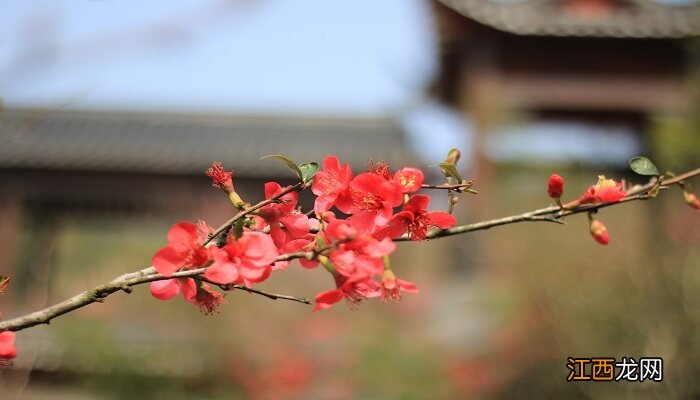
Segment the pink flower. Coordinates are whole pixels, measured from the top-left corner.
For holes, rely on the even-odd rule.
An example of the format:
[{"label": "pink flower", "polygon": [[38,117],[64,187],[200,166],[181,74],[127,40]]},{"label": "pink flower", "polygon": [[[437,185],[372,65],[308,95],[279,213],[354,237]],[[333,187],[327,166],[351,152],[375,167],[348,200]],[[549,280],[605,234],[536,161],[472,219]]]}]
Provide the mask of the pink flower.
[{"label": "pink flower", "polygon": [[217,291],[211,290],[208,284],[202,283],[197,292],[192,302],[199,307],[202,312],[206,315],[211,315],[215,312],[218,312],[220,305],[226,303],[224,295]]},{"label": "pink flower", "polygon": [[197,268],[206,264],[210,259],[210,253],[208,249],[201,245],[207,234],[203,229],[199,229],[193,224],[186,222],[182,222],[173,226],[167,234],[169,245],[163,247],[155,253],[152,259],[152,264],[161,275],[169,276],[181,268]]},{"label": "pink flower", "polygon": [[383,275],[380,290],[380,295],[384,303],[388,299],[398,301],[401,299],[400,291],[411,293],[417,293],[420,291],[414,283],[396,278],[395,274],[391,270],[387,269]]},{"label": "pink flower", "polygon": [[234,189],[233,187],[232,178],[233,172],[228,172],[224,170],[223,166],[220,162],[216,162],[206,171],[206,175],[213,180],[212,186],[220,189],[227,193],[231,193]]},{"label": "pink flower", "polygon": [[0,332],[0,359],[12,359],[16,357],[17,353],[14,343],[16,334],[15,332],[8,331]]},{"label": "pink flower", "polygon": [[214,247],[214,263],[207,268],[203,276],[212,281],[220,284],[243,283],[250,287],[252,282],[261,282],[269,276],[272,270],[272,265],[279,256],[279,252],[269,235],[259,232],[246,231],[241,238],[237,239],[230,237],[226,245],[219,249]]},{"label": "pink flower", "polygon": [[390,166],[387,162],[381,161],[376,164],[371,160],[370,161],[367,170],[368,173],[382,177],[388,181],[393,181],[393,174],[391,173]]},{"label": "pink flower", "polygon": [[331,208],[337,200],[339,195],[347,189],[352,178],[352,172],[348,164],[344,164],[341,168],[338,158],[334,156],[328,156],[324,159],[323,166],[323,170],[319,171],[314,178],[312,186],[312,192],[318,196],[315,201],[314,210],[317,214],[321,214]]},{"label": "pink flower", "polygon": [[426,210],[430,200],[430,196],[418,194],[411,197],[404,207],[402,211],[393,216],[387,225],[375,233],[374,236],[380,239],[388,237],[395,239],[407,232],[410,239],[415,240],[422,240],[426,238],[428,228],[432,226],[444,229],[450,228],[456,224],[456,220],[453,216],[446,212],[429,212]]},{"label": "pink flower", "polygon": [[409,167],[406,167],[401,169],[395,173],[393,178],[393,182],[401,187],[403,193],[412,193],[417,191],[420,189],[424,179],[424,175],[422,171],[418,169]]},{"label": "pink flower", "polygon": [[593,237],[596,241],[602,245],[607,245],[609,242],[609,235],[607,230],[604,224],[598,220],[592,219],[590,225],[590,232]]},{"label": "pink flower", "polygon": [[552,174],[548,181],[548,196],[554,199],[560,199],[563,193],[564,179],[560,175],[556,174]]},{"label": "pink flower", "polygon": [[353,215],[349,218],[358,229],[369,232],[373,230],[375,226],[383,226],[388,222],[392,214],[393,208],[401,204],[403,195],[401,187],[398,186],[380,176],[369,173],[361,173],[351,181],[347,192],[338,199],[336,205],[342,212]]},{"label": "pink flower", "polygon": [[596,184],[589,187],[585,193],[578,199],[579,204],[609,202],[617,202],[627,196],[622,187],[622,183],[609,179],[602,175],[600,175]]},{"label": "pink flower", "polygon": [[205,314],[210,315],[218,310],[220,305],[226,302],[223,295],[216,291],[211,290],[208,284],[203,282],[198,285],[192,278],[177,278],[151,282],[150,287],[151,295],[160,300],[169,300],[181,293],[186,301],[197,305]]},{"label": "pink flower", "polygon": [[[268,204],[260,209],[260,216],[270,228],[270,235],[278,249],[287,252],[299,251],[312,241],[314,236],[310,234],[309,218],[305,215],[300,213],[295,210],[299,195],[295,192],[291,192],[284,195],[279,199],[279,203]],[[267,182],[265,186],[266,199],[270,199],[284,190],[277,182]]]},{"label": "pink flower", "polygon": [[349,305],[353,308],[360,304],[365,298],[375,297],[378,295],[379,285],[367,275],[357,274],[350,277],[346,277],[341,275],[335,277],[337,289],[321,292],[315,297],[316,305],[313,311],[319,311],[330,307],[344,298],[348,301]]},{"label": "pink flower", "polygon": [[152,296],[160,300],[169,300],[175,297],[179,294],[182,293],[185,300],[189,302],[193,302],[196,295],[197,289],[196,284],[192,278],[174,278],[172,279],[160,280],[151,282],[150,289]]},{"label": "pink flower", "polygon": [[382,274],[384,266],[382,257],[389,255],[396,249],[396,244],[388,238],[380,240],[358,230],[353,225],[351,220],[336,220],[329,223],[326,229],[326,238],[332,243],[336,243],[337,249],[330,254],[330,258],[339,274],[348,277],[357,273],[362,273],[371,276]]}]

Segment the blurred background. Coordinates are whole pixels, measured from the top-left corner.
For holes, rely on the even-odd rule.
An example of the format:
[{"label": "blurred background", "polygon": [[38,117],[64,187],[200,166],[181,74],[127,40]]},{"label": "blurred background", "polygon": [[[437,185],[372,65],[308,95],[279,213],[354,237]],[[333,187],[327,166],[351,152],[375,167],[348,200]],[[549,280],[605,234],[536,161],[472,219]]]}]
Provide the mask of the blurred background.
[{"label": "blurred background", "polygon": [[[455,212],[461,224],[547,207],[546,180],[555,171],[566,178],[565,198],[574,199],[601,175],[642,182],[627,171],[628,158],[644,153],[664,171],[682,172],[700,166],[700,8],[691,0],[407,0],[278,1],[102,0],[67,2],[34,0],[5,2],[0,21],[0,273],[14,277],[0,304],[4,319],[27,313],[147,265],[173,222],[201,219],[216,227],[233,214],[228,201],[202,173],[215,160],[234,170],[237,189],[251,203],[262,199],[264,181],[290,182],[291,172],[274,160],[257,160],[260,156],[281,152],[302,163],[335,154],[361,172],[370,158],[430,170],[429,164],[441,161],[452,146],[462,149],[461,173],[476,180],[479,196],[463,196]],[[31,399],[510,399],[692,399],[700,397],[700,233],[698,212],[686,207],[676,187],[658,199],[602,210],[598,216],[610,230],[611,244],[603,248],[590,238],[585,216],[570,217],[567,225],[523,224],[423,243],[400,244],[392,263],[399,277],[417,282],[422,292],[392,304],[369,301],[353,312],[343,304],[313,315],[308,306],[233,291],[219,314],[206,316],[179,298],[165,303],[152,298],[144,285],[129,295],[123,293],[17,335],[19,354],[12,367],[0,368],[0,397]],[[664,357],[663,383],[567,382],[566,357]],[[301,270],[295,262],[259,288],[309,298],[334,286],[326,272]],[[443,195],[431,193],[435,210],[446,204]],[[427,179],[442,182],[435,170]]]}]

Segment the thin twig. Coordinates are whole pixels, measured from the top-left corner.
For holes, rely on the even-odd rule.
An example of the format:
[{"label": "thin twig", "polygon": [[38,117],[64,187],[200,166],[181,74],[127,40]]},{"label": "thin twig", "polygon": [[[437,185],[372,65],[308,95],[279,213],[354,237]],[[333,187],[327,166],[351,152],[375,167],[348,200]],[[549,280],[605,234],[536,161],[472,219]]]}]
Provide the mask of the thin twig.
[{"label": "thin twig", "polygon": [[473,179],[465,183],[455,184],[442,184],[438,185],[424,184],[421,185],[421,188],[426,189],[439,189],[458,192],[467,192],[475,194],[478,194],[478,191],[470,188],[474,185]]},{"label": "thin twig", "polygon": [[[131,293],[132,287],[143,284],[161,280],[199,276],[205,272],[207,268],[201,268],[176,272],[169,277],[155,272],[155,268],[149,267],[138,271],[122,275],[107,283],[97,286],[47,308],[19,317],[0,322],[0,331],[17,331],[43,324],[48,324],[55,318],[96,302],[102,302],[105,298],[114,293],[120,291]],[[256,289],[235,286],[238,288],[273,299],[281,299],[310,304],[308,299],[293,296],[269,293]],[[299,258],[306,258],[313,253],[298,252],[281,255],[276,261],[287,261]]]},{"label": "thin twig", "polygon": [[264,200],[239,212],[219,227],[203,241],[202,245],[206,245],[221,233],[230,228],[235,222],[249,214],[269,204],[277,202],[280,198],[289,193],[303,189],[304,184],[300,182],[283,190],[269,199]]},{"label": "thin twig", "polygon": [[[42,324],[47,324],[55,318],[96,302],[101,302],[110,295],[121,290],[130,293],[133,286],[160,280],[189,277],[198,277],[205,272],[207,268],[201,268],[177,272],[167,277],[157,273],[153,266],[138,271],[121,275],[110,282],[97,286],[47,308],[23,316],[0,322],[0,331],[17,331]],[[564,223],[559,219],[575,214],[593,211],[603,208],[633,201],[649,199],[649,191],[658,186],[662,189],[690,178],[700,175],[700,167],[670,179],[652,180],[647,184],[634,188],[628,192],[628,196],[618,202],[583,205],[572,209],[565,209],[559,206],[551,206],[517,215],[455,227],[450,229],[429,232],[426,238],[438,238],[487,229],[502,225],[530,221],[538,221]],[[276,201],[282,196],[294,190],[301,190],[304,186],[300,183],[286,189],[270,199],[261,202],[240,212],[215,231],[203,244],[204,246],[239,219],[252,212],[266,205]],[[238,285],[233,287],[273,299],[281,299],[310,304],[307,299],[271,293]],[[280,255],[276,261],[287,261],[299,258],[311,258],[321,250],[314,252],[299,252]],[[405,236],[396,240],[400,241],[409,240]]]}]

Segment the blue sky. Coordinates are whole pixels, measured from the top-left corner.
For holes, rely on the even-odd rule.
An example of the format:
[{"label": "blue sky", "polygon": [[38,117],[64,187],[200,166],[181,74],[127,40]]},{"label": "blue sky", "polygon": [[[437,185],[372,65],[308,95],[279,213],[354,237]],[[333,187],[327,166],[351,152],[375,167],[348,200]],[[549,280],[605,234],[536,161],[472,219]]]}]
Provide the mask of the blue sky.
[{"label": "blue sky", "polygon": [[[4,4],[0,19],[0,98],[7,107],[44,106],[55,108],[278,114],[327,115],[370,117],[392,117],[401,119],[425,164],[441,160],[451,147],[461,147],[466,163],[470,158],[470,125],[463,115],[426,98],[426,90],[437,71],[437,38],[428,0],[81,0],[17,0]],[[578,127],[564,121],[544,127],[535,126],[494,135],[484,150],[489,156],[503,161],[516,158],[551,160],[551,144],[567,137],[566,147],[580,150],[567,154],[567,159],[591,159],[591,153],[602,162],[620,163],[639,147],[632,142],[632,132],[618,132],[615,127]],[[618,138],[626,154],[615,154],[590,144],[608,136]]]},{"label": "blue sky", "polygon": [[181,0],[108,0],[86,1],[26,0],[5,3],[0,20],[0,95],[7,105],[66,105],[75,108],[171,109],[238,112],[292,112],[379,115],[400,112],[420,98],[436,69],[435,40],[428,2],[416,0],[350,0],[336,1],[314,0],[223,1]]}]

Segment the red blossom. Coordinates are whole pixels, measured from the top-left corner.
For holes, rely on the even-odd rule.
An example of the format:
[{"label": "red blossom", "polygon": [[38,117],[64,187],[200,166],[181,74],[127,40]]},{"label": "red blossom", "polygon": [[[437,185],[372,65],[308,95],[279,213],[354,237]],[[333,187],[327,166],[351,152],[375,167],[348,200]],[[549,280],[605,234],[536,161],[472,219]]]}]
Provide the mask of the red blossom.
[{"label": "red blossom", "polygon": [[380,176],[389,181],[393,181],[393,175],[391,172],[389,163],[383,161],[379,161],[381,162],[375,164],[371,159],[367,167],[367,172],[374,175]]},{"label": "red blossom", "polygon": [[207,268],[203,276],[212,281],[220,284],[243,283],[249,286],[254,282],[261,282],[266,279],[272,271],[272,265],[279,256],[279,252],[269,235],[259,232],[246,231],[241,238],[237,239],[230,237],[226,245],[221,248],[213,248],[214,256],[214,263]]},{"label": "red blossom", "polygon": [[340,196],[336,205],[341,211],[347,214],[352,214],[349,220],[353,221],[354,225],[359,229],[365,231],[372,231],[377,226],[383,226],[388,222],[392,214],[393,208],[401,204],[403,195],[401,188],[389,181],[377,175],[366,173],[362,173],[357,176],[351,181],[347,192]]},{"label": "red blossom", "polygon": [[331,253],[330,258],[339,274],[349,277],[357,273],[367,274],[371,276],[382,274],[383,265],[382,257],[389,255],[396,249],[396,244],[388,238],[380,240],[360,231],[354,227],[352,221],[346,220],[335,220],[328,224],[326,231],[326,236],[329,241],[337,244],[337,249]]},{"label": "red blossom", "polygon": [[206,175],[212,179],[212,186],[221,189],[226,193],[230,193],[233,191],[233,187],[232,178],[233,172],[225,171],[222,164],[220,162],[216,162],[206,171]]},{"label": "red blossom", "polygon": [[456,224],[456,219],[450,214],[446,212],[428,212],[427,207],[430,201],[430,196],[418,194],[411,197],[404,207],[402,211],[393,216],[387,225],[373,235],[379,239],[388,237],[395,239],[407,232],[411,240],[421,240],[425,239],[428,229],[432,226],[444,229],[450,228]]},{"label": "red blossom", "polygon": [[314,206],[314,210],[316,214],[321,214],[331,208],[337,200],[340,194],[344,192],[348,187],[352,178],[352,172],[348,164],[344,164],[341,168],[338,158],[334,156],[327,156],[324,160],[323,165],[323,169],[316,174],[312,186],[312,192],[318,196],[315,201]]},{"label": "red blossom", "polygon": [[424,179],[424,175],[422,171],[418,169],[409,167],[406,167],[401,169],[395,173],[393,178],[393,182],[401,187],[403,193],[412,193],[417,191],[420,189]]},{"label": "red blossom", "polygon": [[[305,247],[313,240],[313,236],[310,232],[310,225],[309,218],[305,215],[300,213],[295,210],[299,195],[295,192],[290,192],[279,198],[279,202],[272,203],[265,206],[260,209],[260,216],[265,222],[257,227],[270,226],[270,235],[278,249],[287,252],[300,251]],[[282,188],[277,182],[267,182],[265,186],[266,199],[270,199],[277,195],[287,188]]]},{"label": "red blossom", "polygon": [[560,199],[563,193],[564,179],[560,175],[556,174],[552,174],[548,181],[548,196],[554,199]]},{"label": "red blossom", "polygon": [[193,303],[198,306],[203,313],[207,315],[211,315],[215,312],[218,312],[220,305],[226,303],[224,295],[217,291],[211,289],[206,283],[202,283],[200,287],[197,288],[197,292],[193,300]]},{"label": "red blossom", "polygon": [[600,175],[596,184],[590,186],[587,190],[578,200],[578,204],[609,202],[617,202],[626,197],[626,193],[625,193],[621,182],[617,182],[612,179],[608,179],[604,176]]},{"label": "red blossom", "polygon": [[8,331],[0,332],[0,359],[12,359],[16,357],[17,353],[14,343],[16,334],[15,332]]},{"label": "red blossom", "polygon": [[592,219],[590,225],[590,232],[593,237],[596,241],[602,245],[607,245],[609,242],[609,235],[607,230],[604,224],[598,220]]},{"label": "red blossom", "polygon": [[384,303],[387,299],[397,301],[401,300],[401,291],[409,293],[417,293],[420,291],[414,283],[396,278],[395,274],[391,270],[387,269],[383,275],[380,290],[380,297]]},{"label": "red blossom", "polygon": [[167,235],[169,244],[158,250],[152,259],[152,264],[158,272],[168,277],[181,268],[197,268],[206,264],[210,259],[210,253],[208,249],[201,244],[206,237],[210,228],[206,227],[205,229],[199,228],[193,224],[186,222],[180,222],[172,227]]},{"label": "red blossom", "polygon": [[350,277],[339,275],[335,277],[337,289],[321,292],[315,297],[316,305],[313,312],[329,308],[336,303],[345,298],[351,307],[353,308],[360,304],[365,298],[375,297],[379,295],[379,285],[367,275],[357,274]]},{"label": "red blossom", "polygon": [[190,302],[194,302],[197,289],[195,281],[191,278],[173,278],[175,279],[170,279],[151,282],[150,289],[152,296],[160,300],[169,300],[181,293],[186,301]]}]

